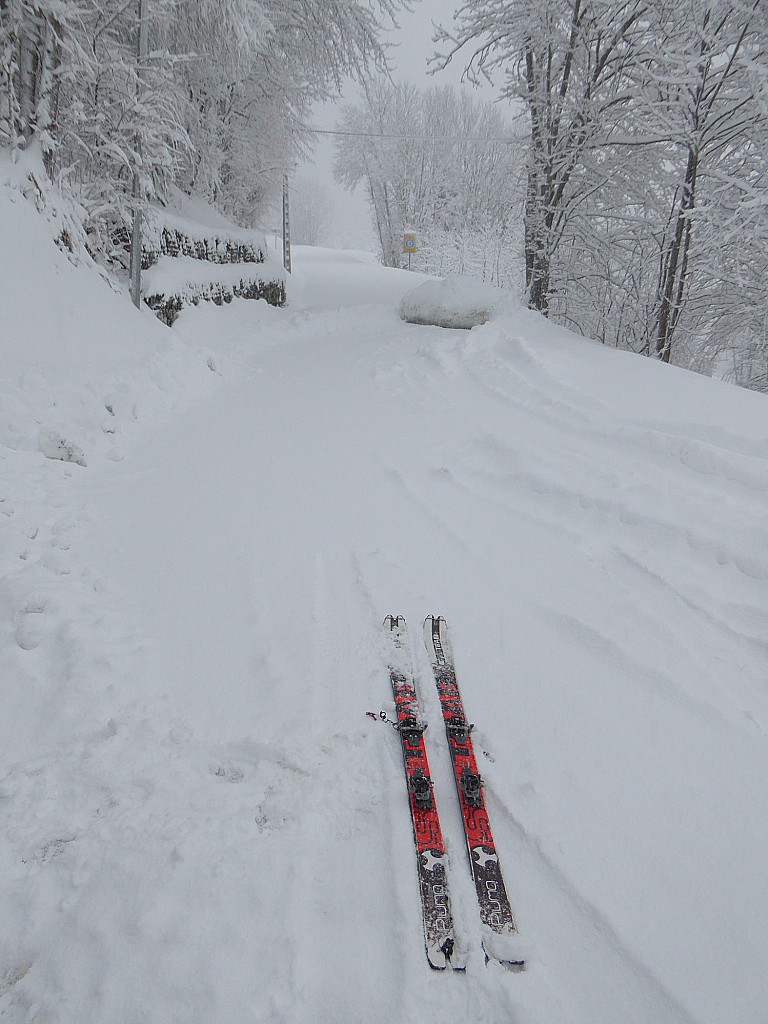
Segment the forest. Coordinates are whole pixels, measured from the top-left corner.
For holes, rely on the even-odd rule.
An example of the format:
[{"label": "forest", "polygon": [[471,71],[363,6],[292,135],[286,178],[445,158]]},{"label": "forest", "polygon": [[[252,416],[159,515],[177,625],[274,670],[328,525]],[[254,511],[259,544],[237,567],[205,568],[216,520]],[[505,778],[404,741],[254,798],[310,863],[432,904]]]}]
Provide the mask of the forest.
[{"label": "forest", "polygon": [[[421,269],[435,274],[462,271],[518,291],[533,310],[598,341],[761,390],[768,389],[768,9],[755,0],[469,0],[436,30],[432,62],[436,86],[421,90],[392,81],[384,34],[406,3],[382,0],[375,5],[341,0],[104,0],[0,0],[0,144],[14,152],[38,146],[52,181],[78,205],[88,247],[101,263],[124,266],[127,227],[136,204],[165,202],[173,188],[201,196],[245,226],[258,224],[284,176],[311,145],[311,106],[336,95],[350,76],[361,84],[361,98],[340,113],[337,172],[344,185],[366,189],[384,264],[399,265],[402,231],[419,231]],[[440,83],[440,70],[458,61],[467,82],[492,82],[493,101]],[[139,25],[147,32],[146,56],[139,57]]]}]

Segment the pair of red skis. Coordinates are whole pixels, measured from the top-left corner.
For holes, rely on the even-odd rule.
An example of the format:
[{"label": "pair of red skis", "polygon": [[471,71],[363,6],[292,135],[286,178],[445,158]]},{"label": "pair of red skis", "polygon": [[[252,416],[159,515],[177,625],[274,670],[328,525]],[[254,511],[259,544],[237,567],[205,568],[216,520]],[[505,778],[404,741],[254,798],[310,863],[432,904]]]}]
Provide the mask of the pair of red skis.
[{"label": "pair of red skis", "polygon": [[[513,970],[524,970],[525,960],[520,948],[517,929],[502,876],[485,804],[482,780],[478,771],[471,738],[472,725],[467,722],[457,681],[447,625],[442,617],[429,617],[424,622],[424,636],[438,690],[460,806],[470,866],[480,911],[486,960],[495,960]],[[401,741],[417,857],[427,958],[432,969],[465,969],[465,951],[456,940],[448,887],[445,848],[433,792],[423,734],[426,727],[419,710],[406,620],[400,616],[387,616],[383,626],[389,638],[388,663],[396,710],[396,725]]]}]

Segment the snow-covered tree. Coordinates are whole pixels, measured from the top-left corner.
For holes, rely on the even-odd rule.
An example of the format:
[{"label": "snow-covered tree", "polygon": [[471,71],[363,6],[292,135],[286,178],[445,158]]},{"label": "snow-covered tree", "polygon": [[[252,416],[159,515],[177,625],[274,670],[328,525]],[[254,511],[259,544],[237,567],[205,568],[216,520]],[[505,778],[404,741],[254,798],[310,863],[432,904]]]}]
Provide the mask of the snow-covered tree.
[{"label": "snow-covered tree", "polygon": [[[53,170],[65,187],[74,191],[89,213],[95,248],[120,259],[134,201],[132,194],[134,171],[139,173],[140,195],[145,198],[162,197],[175,178],[191,145],[184,126],[185,98],[175,75],[175,62],[169,54],[155,51],[139,65],[137,58],[138,6],[113,0],[75,0],[61,48],[66,56],[59,73],[59,97]],[[151,29],[171,8],[171,0],[158,0],[152,11]]]},{"label": "snow-covered tree", "polygon": [[25,146],[36,132],[46,153],[53,147],[50,131],[57,103],[57,74],[61,60],[60,43],[62,28],[68,12],[60,0],[0,0],[0,143],[14,147]]},{"label": "snow-covered tree", "polygon": [[138,0],[0,0],[0,53],[4,56],[0,84],[0,142],[20,148],[40,139],[61,182],[76,192],[90,213],[99,249],[107,251],[126,216],[129,186],[136,171],[140,175],[142,197],[162,202],[170,181],[197,192],[246,223],[254,221],[306,140],[304,124],[311,102],[328,96],[348,74],[363,76],[386,65],[381,31],[384,19],[393,19],[401,0],[144,0],[149,24],[149,56],[139,65],[137,57]]},{"label": "snow-covered tree", "polygon": [[[566,311],[585,333],[594,333],[594,313],[613,315],[618,299],[627,312],[623,337],[614,333],[614,342],[706,372],[713,372],[735,333],[743,337],[747,320],[764,337],[766,283],[764,254],[767,156],[766,119],[752,69],[764,61],[768,36],[755,0],[723,4],[698,0],[659,0],[649,5],[644,20],[644,38],[637,41],[634,63],[627,70],[625,90],[632,98],[617,132],[605,147],[604,162],[611,170],[579,216],[588,273],[581,277],[572,268],[567,287],[560,289],[557,311]],[[603,291],[603,302],[584,302],[592,278]],[[629,294],[620,282],[632,282]]]},{"label": "snow-covered tree", "polygon": [[473,0],[460,6],[454,27],[441,30],[441,65],[462,54],[468,78],[502,75],[501,95],[517,98],[526,111],[528,127],[528,175],[525,209],[526,292],[530,305],[576,329],[605,341],[707,372],[715,372],[735,337],[750,359],[728,358],[751,374],[764,349],[768,285],[765,254],[768,135],[766,113],[766,58],[768,54],[768,8],[758,0]]},{"label": "snow-covered tree", "polygon": [[[655,354],[669,362],[677,329],[684,320],[689,293],[701,303],[702,291],[713,291],[707,263],[729,243],[741,244],[740,192],[749,188],[749,177],[760,176],[761,154],[754,149],[760,142],[753,137],[756,110],[745,59],[765,58],[766,38],[761,38],[758,0],[734,0],[726,5],[717,0],[659,0],[649,8],[648,50],[631,75],[637,86],[634,111],[661,140],[655,147],[667,170],[665,219],[660,240],[659,272],[653,304],[650,332]],[[768,169],[763,157],[762,170]]]},{"label": "snow-covered tree", "polygon": [[375,6],[358,0],[199,0],[179,6],[162,39],[173,53],[188,55],[177,67],[189,100],[186,127],[192,141],[192,157],[179,184],[200,193],[244,223],[254,222],[274,195],[285,172],[292,168],[307,139],[304,128],[312,102],[328,98],[348,74],[360,77],[385,66],[385,53],[380,34],[382,17],[393,19],[402,0],[380,0]]},{"label": "snow-covered tree", "polygon": [[615,127],[626,99],[623,89],[623,70],[631,56],[634,37],[640,30],[645,0],[469,0],[456,11],[454,28],[438,34],[444,48],[443,67],[461,51],[465,55],[467,75],[470,81],[499,72],[504,76],[500,94],[523,104],[530,122],[525,210],[525,252],[526,290],[530,306],[546,314],[551,302],[553,265],[573,217],[595,186],[591,173],[595,154],[602,150]]},{"label": "snow-covered tree", "polygon": [[518,244],[516,226],[522,219],[519,199],[520,167],[514,156],[513,131],[497,106],[449,86],[422,90],[381,80],[369,84],[364,102],[346,108],[337,127],[340,132],[335,165],[337,177],[350,189],[364,183],[380,243],[383,262],[390,266],[402,265],[402,234],[410,229],[419,232],[418,267],[431,273],[472,272],[490,280],[508,283],[517,275]]}]

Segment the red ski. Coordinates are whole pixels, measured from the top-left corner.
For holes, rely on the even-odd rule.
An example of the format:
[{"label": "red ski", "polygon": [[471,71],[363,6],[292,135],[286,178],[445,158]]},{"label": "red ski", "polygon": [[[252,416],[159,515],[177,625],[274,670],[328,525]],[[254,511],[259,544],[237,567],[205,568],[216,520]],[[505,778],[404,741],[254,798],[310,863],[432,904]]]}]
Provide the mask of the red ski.
[{"label": "red ski", "polygon": [[524,970],[525,962],[518,939],[518,932],[503,879],[483,794],[483,783],[477,767],[471,736],[473,726],[467,722],[455,672],[453,656],[445,620],[441,617],[428,616],[424,625],[424,635],[439,695],[461,811],[471,871],[475,886],[483,928],[483,945],[487,958],[496,960],[513,970]]}]

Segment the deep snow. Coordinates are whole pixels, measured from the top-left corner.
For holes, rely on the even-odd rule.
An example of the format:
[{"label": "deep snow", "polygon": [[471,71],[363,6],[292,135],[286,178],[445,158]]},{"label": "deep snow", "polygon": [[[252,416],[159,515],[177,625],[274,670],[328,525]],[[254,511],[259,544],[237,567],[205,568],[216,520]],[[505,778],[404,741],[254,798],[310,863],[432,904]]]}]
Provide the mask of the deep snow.
[{"label": "deep snow", "polygon": [[[368,254],[296,249],[288,309],[243,300],[185,310],[171,331],[109,290],[93,269],[71,267],[27,202],[7,187],[0,196],[3,375],[0,384],[0,665],[4,699],[0,728],[0,1017],[11,1022],[291,1022],[441,1022],[458,1019],[495,1024],[763,1024],[768,1017],[767,739],[768,419],[765,397],[584,341],[522,310],[465,333],[403,324],[396,309],[417,275],[381,269]],[[431,762],[449,855],[455,916],[470,953],[467,975],[431,973],[423,954],[416,875],[397,736],[364,713],[392,707],[378,627],[388,612],[406,614],[416,641],[425,614],[444,614],[451,625],[464,701],[476,732],[494,831],[519,927],[534,956],[523,976],[484,965],[439,712],[425,651],[413,644]],[[51,436],[77,447],[86,465],[51,458]]]}]

